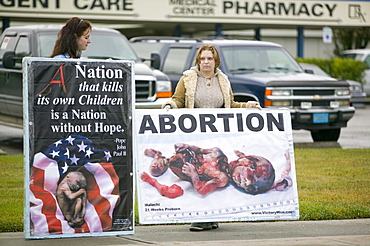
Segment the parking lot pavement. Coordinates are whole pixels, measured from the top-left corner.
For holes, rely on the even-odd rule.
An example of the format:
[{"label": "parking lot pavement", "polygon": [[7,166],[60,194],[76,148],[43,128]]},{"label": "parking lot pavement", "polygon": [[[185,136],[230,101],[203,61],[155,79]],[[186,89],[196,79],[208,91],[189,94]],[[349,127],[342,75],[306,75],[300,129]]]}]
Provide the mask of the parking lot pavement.
[{"label": "parking lot pavement", "polygon": [[4,154],[13,155],[22,155],[23,153],[23,129],[16,127],[15,126],[3,123],[0,120],[0,155]]},{"label": "parking lot pavement", "polygon": [[302,148],[341,148],[345,149],[360,148],[370,148],[370,128],[367,126],[370,121],[370,105],[368,105],[364,108],[357,108],[354,116],[348,123],[347,127],[341,128],[341,134],[339,138],[338,142],[313,142],[309,131],[305,130],[293,130],[293,140],[295,147]]},{"label": "parking lot pavement", "polygon": [[220,223],[219,229],[200,232],[189,232],[189,224],[184,225],[164,225],[136,226],[135,231],[133,235],[102,237],[68,238],[59,239],[29,240],[24,239],[23,233],[0,233],[0,246],[47,246],[51,245],[55,246],[74,245],[82,246],[125,245],[161,245],[165,246],[202,245],[222,246],[229,245],[234,245],[238,246],[245,245],[347,245],[369,245],[370,239],[370,219],[358,219],[356,220],[309,221],[254,222]]}]

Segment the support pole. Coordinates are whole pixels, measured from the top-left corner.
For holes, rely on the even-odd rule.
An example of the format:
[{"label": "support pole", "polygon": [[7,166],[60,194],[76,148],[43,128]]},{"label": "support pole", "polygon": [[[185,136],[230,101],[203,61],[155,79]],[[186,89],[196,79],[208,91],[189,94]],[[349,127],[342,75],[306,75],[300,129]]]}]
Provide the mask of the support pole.
[{"label": "support pole", "polygon": [[261,40],[261,36],[260,29],[258,26],[256,29],[255,27],[255,38],[254,36],[255,40],[261,41],[259,40]]},{"label": "support pole", "polygon": [[173,36],[176,37],[181,37],[182,33],[182,29],[181,25],[176,25],[174,29]]},{"label": "support pole", "polygon": [[297,56],[300,58],[304,58],[304,27],[300,26],[298,28],[297,26],[297,31],[298,35],[297,40]]},{"label": "support pole", "polygon": [[222,24],[216,24],[216,35],[214,36],[218,37],[222,37],[223,35],[222,31],[223,33],[223,28]]},{"label": "support pole", "polygon": [[2,32],[4,32],[4,30],[10,26],[10,19],[8,18],[4,18],[2,21]]}]

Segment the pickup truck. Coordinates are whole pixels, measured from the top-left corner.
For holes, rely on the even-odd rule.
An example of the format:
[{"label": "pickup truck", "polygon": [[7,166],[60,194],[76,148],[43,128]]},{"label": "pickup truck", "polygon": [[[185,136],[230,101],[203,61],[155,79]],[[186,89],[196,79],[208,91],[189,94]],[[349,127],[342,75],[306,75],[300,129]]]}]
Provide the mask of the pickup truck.
[{"label": "pickup truck", "polygon": [[131,37],[130,42],[140,57],[152,57],[151,66],[156,68],[167,74],[172,82],[173,91],[184,70],[194,66],[196,51],[201,45],[206,43],[215,45],[219,52],[221,61],[220,69],[227,75],[231,83],[235,100],[243,102],[256,99],[263,107],[280,108],[289,108],[291,115],[293,130],[305,129],[309,130],[314,141],[337,141],[342,127],[346,127],[348,122],[355,113],[355,108],[350,106],[350,95],[349,84],[345,81],[339,81],[335,79],[306,73],[288,52],[279,44],[268,42],[245,40],[207,39],[196,39],[169,37]]},{"label": "pickup truck", "polygon": [[[62,26],[56,25],[28,25],[30,26],[12,27],[5,29],[0,38],[0,121],[9,122],[19,125],[23,125],[22,71],[22,58],[26,56],[33,57],[50,57],[59,31]],[[135,81],[136,97],[135,108],[158,108],[172,96],[171,83],[168,76],[159,70],[153,69],[146,65],[139,59],[125,36],[116,30],[104,28],[93,28],[91,36],[92,41],[87,50],[82,53],[85,58],[103,59],[126,60],[135,61],[134,76]]]}]

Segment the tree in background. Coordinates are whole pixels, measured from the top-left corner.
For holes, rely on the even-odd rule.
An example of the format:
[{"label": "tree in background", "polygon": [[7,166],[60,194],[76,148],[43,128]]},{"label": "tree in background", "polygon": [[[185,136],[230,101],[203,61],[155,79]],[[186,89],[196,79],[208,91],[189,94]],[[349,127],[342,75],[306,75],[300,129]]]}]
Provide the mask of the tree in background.
[{"label": "tree in background", "polygon": [[363,27],[361,28],[349,28],[333,29],[333,37],[335,47],[334,54],[339,57],[340,52],[344,50],[355,49],[365,49],[370,41],[370,28],[368,27]]}]

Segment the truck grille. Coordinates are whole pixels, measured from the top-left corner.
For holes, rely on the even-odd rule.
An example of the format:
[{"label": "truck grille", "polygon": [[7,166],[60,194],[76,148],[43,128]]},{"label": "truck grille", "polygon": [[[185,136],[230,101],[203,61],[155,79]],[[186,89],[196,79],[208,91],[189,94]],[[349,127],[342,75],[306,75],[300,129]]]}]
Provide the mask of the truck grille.
[{"label": "truck grille", "polygon": [[156,93],[156,85],[155,81],[145,80],[137,80],[135,81],[136,95],[136,100],[139,101],[150,101],[154,100]]},{"label": "truck grille", "polygon": [[293,90],[293,95],[296,96],[304,96],[315,95],[324,96],[335,95],[335,90],[333,89],[329,89],[325,90],[319,89],[321,90]]},{"label": "truck grille", "polygon": [[[302,101],[309,102],[311,102],[313,107],[330,107],[330,102],[335,95],[335,90],[333,89],[308,89],[304,90],[298,89],[293,89],[293,96],[297,96],[292,102],[293,107],[300,107]],[[323,96],[331,96],[331,98],[329,99],[324,99],[320,98]],[[298,96],[307,96],[307,97],[303,99]],[[318,99],[313,99],[312,97],[316,97]]]},{"label": "truck grille", "polygon": [[271,81],[266,87],[266,101],[265,99],[266,106],[270,106],[298,108],[304,107],[304,109],[311,108],[328,108],[344,106],[344,105],[348,106],[350,98],[349,91],[349,84],[344,81],[304,81],[300,82],[282,81]]}]

